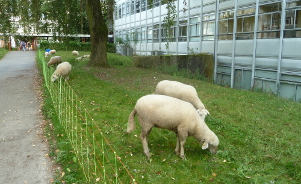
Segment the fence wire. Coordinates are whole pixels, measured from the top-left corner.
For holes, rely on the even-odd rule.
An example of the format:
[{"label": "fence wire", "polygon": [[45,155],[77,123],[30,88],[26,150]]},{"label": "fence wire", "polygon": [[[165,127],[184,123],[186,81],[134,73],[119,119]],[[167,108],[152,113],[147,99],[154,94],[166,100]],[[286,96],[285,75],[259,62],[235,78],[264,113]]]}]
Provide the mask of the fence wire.
[{"label": "fence wire", "polygon": [[38,61],[42,63],[42,66],[45,85],[49,92],[59,120],[62,125],[76,155],[76,160],[79,164],[84,174],[87,183],[136,183],[134,178],[104,135],[100,127],[95,122],[85,107],[82,101],[78,97],[70,85],[60,77],[57,82],[51,82],[51,76],[54,72],[54,68],[48,67],[42,52],[39,50]]}]

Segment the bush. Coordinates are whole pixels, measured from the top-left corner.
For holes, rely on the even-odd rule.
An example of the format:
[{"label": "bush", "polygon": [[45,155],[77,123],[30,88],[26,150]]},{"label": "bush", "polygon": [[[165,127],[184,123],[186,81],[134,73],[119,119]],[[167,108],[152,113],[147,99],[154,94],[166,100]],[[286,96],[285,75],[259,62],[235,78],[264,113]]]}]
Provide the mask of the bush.
[{"label": "bush", "polygon": [[1,60],[8,51],[4,48],[0,48],[0,58]]},{"label": "bush", "polygon": [[[74,50],[83,51],[91,51],[91,43],[89,42],[78,42],[74,41],[66,42],[58,42],[60,43],[46,41],[42,41],[41,43],[40,41],[40,49],[53,49],[61,51],[70,51]],[[116,48],[115,44],[109,43],[107,43],[107,52],[110,53],[114,53],[116,52]]]}]

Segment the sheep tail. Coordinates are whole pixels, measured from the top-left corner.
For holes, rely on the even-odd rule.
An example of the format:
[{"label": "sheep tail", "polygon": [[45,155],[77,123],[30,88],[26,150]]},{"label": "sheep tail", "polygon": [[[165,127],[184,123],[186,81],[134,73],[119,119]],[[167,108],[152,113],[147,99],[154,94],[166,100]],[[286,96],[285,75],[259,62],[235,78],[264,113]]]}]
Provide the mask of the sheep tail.
[{"label": "sheep tail", "polygon": [[135,109],[130,113],[128,120],[127,133],[129,133],[135,129],[135,123],[134,118],[137,112]]}]

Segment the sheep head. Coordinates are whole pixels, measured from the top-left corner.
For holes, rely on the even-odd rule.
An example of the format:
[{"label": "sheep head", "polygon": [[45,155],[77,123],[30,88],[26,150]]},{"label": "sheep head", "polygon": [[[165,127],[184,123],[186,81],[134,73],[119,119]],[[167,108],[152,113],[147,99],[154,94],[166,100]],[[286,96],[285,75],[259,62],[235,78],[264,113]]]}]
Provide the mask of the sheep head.
[{"label": "sheep head", "polygon": [[212,154],[216,154],[218,150],[218,148],[219,140],[217,136],[212,132],[210,136],[208,137],[210,138],[207,138],[203,139],[200,143],[202,147],[203,151],[205,149],[209,149],[209,150]]},{"label": "sheep head", "polygon": [[203,120],[205,119],[206,115],[210,114],[208,110],[204,108],[205,109],[197,109],[198,114],[200,115]]},{"label": "sheep head", "polygon": [[51,81],[53,82],[58,79],[58,76],[55,74],[54,73],[51,77]]}]

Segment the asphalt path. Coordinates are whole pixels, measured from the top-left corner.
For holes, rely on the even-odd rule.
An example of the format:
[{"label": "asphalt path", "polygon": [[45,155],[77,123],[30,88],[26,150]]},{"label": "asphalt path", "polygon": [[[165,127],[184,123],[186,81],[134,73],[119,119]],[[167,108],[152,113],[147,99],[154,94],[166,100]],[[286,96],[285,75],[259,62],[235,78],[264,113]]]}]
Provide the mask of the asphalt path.
[{"label": "asphalt path", "polygon": [[24,183],[33,184],[47,184],[52,182],[53,180],[52,162],[48,155],[49,150],[45,136],[43,134],[43,130],[44,122],[41,115],[40,100],[37,93],[37,83],[36,85],[37,71],[35,64],[36,51],[10,51],[0,62],[0,184],[20,184]]}]

